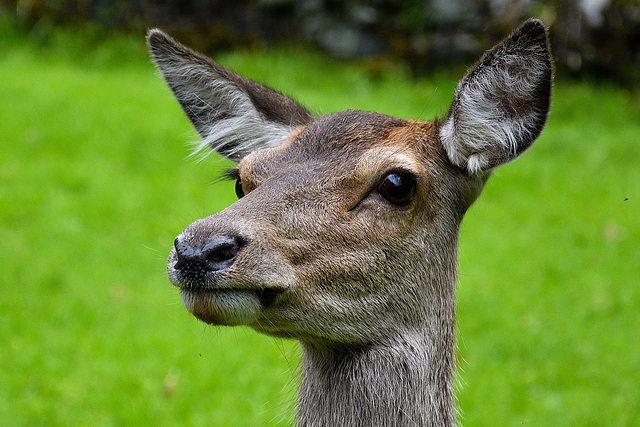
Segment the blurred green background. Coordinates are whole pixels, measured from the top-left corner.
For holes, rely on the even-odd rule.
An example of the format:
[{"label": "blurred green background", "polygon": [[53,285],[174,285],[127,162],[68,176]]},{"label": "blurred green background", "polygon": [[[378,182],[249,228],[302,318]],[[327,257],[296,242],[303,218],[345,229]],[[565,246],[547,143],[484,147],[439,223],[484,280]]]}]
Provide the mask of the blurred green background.
[{"label": "blurred green background", "polygon": [[[174,237],[194,220],[221,210],[235,200],[233,184],[216,182],[220,172],[231,164],[214,156],[202,161],[188,157],[195,133],[148,59],[141,31],[116,31],[93,25],[29,27],[3,13],[0,26],[0,425],[290,425],[299,352],[296,343],[261,336],[246,328],[208,328],[187,313],[165,275],[165,262]],[[636,425],[640,414],[640,293],[638,275],[640,271],[640,97],[631,87],[587,76],[580,79],[558,78],[549,123],[538,142],[523,158],[498,170],[462,225],[458,291],[459,408],[463,425]],[[385,59],[337,60],[306,46],[286,44],[249,45],[212,54],[223,65],[293,96],[313,111],[326,113],[351,107],[426,120],[445,113],[463,69],[455,66],[416,78],[410,63]]]}]

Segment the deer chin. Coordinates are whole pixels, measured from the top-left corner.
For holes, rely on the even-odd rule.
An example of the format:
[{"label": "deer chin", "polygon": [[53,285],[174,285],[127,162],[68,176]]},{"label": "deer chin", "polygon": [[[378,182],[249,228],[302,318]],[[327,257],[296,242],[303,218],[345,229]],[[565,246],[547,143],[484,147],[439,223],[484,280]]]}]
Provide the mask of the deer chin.
[{"label": "deer chin", "polygon": [[281,291],[269,289],[226,289],[193,290],[181,289],[180,293],[182,302],[189,312],[201,321],[213,325],[229,326],[248,325],[255,322],[261,312],[273,305]]}]

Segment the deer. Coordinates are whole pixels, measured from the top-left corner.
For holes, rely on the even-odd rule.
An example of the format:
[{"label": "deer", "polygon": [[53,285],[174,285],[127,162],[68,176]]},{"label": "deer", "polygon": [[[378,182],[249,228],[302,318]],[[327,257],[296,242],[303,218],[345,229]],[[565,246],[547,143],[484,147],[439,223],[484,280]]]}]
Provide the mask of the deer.
[{"label": "deer", "polygon": [[300,372],[295,421],[300,426],[449,426],[457,424],[453,382],[455,378],[455,297],[459,228],[464,215],[480,194],[495,168],[520,156],[540,135],[549,115],[553,73],[547,31],[541,20],[531,18],[485,53],[458,83],[448,113],[432,121],[402,119],[375,112],[349,110],[323,115],[314,115],[288,96],[226,69],[204,55],[185,47],[158,29],[150,30],[146,39],[157,68],[202,139],[200,149],[208,147],[236,164],[224,174],[234,181],[238,200],[223,210],[194,222],[175,238],[167,263],[169,281],[179,288],[181,302],[194,317],[212,326],[246,326],[269,336],[299,340],[301,349]]}]

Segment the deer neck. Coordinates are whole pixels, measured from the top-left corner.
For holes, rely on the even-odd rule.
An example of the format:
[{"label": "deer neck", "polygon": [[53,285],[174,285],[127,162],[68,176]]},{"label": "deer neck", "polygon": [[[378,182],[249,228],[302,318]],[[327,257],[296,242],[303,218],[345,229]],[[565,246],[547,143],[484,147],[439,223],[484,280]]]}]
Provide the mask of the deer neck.
[{"label": "deer neck", "polygon": [[[422,262],[395,287],[408,298],[404,302],[398,301],[395,307],[408,307],[404,326],[396,326],[382,339],[376,339],[367,345],[326,348],[302,341],[302,368],[298,407],[298,426],[334,426],[341,425],[364,426],[455,426],[455,402],[452,383],[454,369],[455,331],[455,287],[457,275],[457,232],[446,234],[439,239],[432,239],[437,245],[427,246],[422,254]],[[448,217],[450,227],[457,231],[461,217]]]},{"label": "deer neck", "polygon": [[302,370],[298,409],[298,426],[334,426],[341,425],[364,426],[449,426],[455,424],[455,411],[452,375],[454,369],[455,323],[453,295],[451,301],[439,306],[425,323],[415,328],[396,333],[383,340],[369,345],[328,350],[318,348],[303,342]]}]

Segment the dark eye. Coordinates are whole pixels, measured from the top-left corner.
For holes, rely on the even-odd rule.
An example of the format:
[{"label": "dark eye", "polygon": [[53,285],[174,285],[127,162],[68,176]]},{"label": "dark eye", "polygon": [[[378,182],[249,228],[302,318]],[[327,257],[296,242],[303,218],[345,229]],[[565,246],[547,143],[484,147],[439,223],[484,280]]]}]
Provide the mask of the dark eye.
[{"label": "dark eye", "polygon": [[245,196],[242,185],[242,182],[240,178],[237,178],[235,185],[235,190],[236,194],[239,199],[243,197]]},{"label": "dark eye", "polygon": [[379,194],[392,204],[400,206],[406,206],[413,200],[416,190],[416,179],[412,174],[404,173],[392,173],[385,176],[380,183],[378,190]]}]

